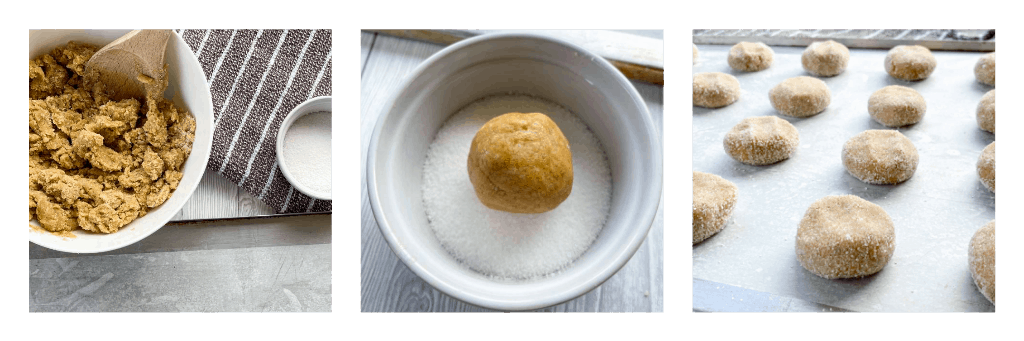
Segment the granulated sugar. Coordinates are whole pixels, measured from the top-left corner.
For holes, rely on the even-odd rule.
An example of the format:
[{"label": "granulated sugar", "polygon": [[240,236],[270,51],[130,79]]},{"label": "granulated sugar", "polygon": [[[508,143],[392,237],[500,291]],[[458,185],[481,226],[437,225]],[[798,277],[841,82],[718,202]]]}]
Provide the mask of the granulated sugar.
[{"label": "granulated sugar", "polygon": [[318,192],[325,193],[331,193],[331,112],[316,112],[307,114],[295,120],[285,134],[283,150],[284,158],[283,162],[287,163],[289,174],[302,184]]},{"label": "granulated sugar", "polygon": [[[456,258],[471,269],[495,278],[525,279],[550,274],[564,269],[588,249],[604,226],[610,208],[611,190],[610,168],[600,142],[580,119],[560,105],[539,98],[522,95],[503,95],[484,98],[467,106],[448,119],[440,129],[428,150],[423,171],[423,200],[430,225],[439,241]],[[569,142],[573,160],[574,180],[570,196],[555,209],[541,214],[518,214],[490,209],[479,202],[468,176],[467,159],[472,140],[477,131],[490,119],[509,112],[543,112],[557,124]]]}]

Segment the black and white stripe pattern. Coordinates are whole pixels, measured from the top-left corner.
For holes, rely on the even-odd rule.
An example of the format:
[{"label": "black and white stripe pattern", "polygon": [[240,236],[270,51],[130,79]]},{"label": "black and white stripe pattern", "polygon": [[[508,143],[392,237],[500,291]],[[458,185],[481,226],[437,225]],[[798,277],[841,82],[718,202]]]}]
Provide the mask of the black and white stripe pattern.
[{"label": "black and white stripe pattern", "polygon": [[332,43],[330,30],[196,30],[174,30],[182,37],[197,56],[207,77],[214,105],[214,128],[213,147],[207,169],[221,174],[279,212],[316,212],[331,211],[331,201],[315,200],[294,189],[278,170],[275,149],[277,131],[285,116],[300,103],[312,97],[331,95],[331,67]]}]

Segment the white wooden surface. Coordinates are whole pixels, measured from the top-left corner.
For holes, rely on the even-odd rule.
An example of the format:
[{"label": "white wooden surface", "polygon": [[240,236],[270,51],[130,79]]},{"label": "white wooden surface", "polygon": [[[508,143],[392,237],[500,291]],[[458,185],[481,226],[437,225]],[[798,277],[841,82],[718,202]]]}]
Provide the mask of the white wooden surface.
[{"label": "white wooden surface", "polygon": [[[470,305],[450,297],[433,288],[408,269],[393,253],[380,233],[370,207],[367,193],[365,172],[361,172],[361,310],[365,312],[392,311],[488,311],[486,309]],[[627,265],[597,289],[569,302],[548,308],[542,311],[663,312],[663,206],[659,210],[647,239]],[[426,58],[441,50],[443,46],[363,32],[361,39],[361,164],[365,165],[369,142],[373,127],[387,102],[407,75]],[[663,87],[634,81],[634,85],[645,99],[656,124],[662,126]]]}]

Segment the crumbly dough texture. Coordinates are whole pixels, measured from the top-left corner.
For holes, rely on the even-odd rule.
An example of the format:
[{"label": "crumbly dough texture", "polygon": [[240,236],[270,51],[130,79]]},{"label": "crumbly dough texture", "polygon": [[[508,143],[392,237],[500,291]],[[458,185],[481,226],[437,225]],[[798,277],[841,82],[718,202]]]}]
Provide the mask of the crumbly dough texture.
[{"label": "crumbly dough texture", "polygon": [[94,46],[72,42],[29,61],[29,220],[37,219],[44,229],[53,232],[72,231],[80,228],[91,232],[112,233],[166,201],[177,187],[182,177],[182,167],[191,150],[196,124],[193,116],[162,97],[163,90],[167,87],[166,75],[147,83],[147,98],[111,101],[104,85],[96,81],[97,74],[85,74],[84,64],[98,49]]},{"label": "crumbly dough texture", "polygon": [[924,97],[917,91],[908,87],[896,85],[890,85],[876,91],[869,97],[868,110],[871,117],[879,123],[888,127],[898,127],[918,123],[923,117],[927,108]]},{"label": "crumbly dough texture", "polygon": [[693,44],[692,43],[693,55],[693,64],[696,64],[698,59],[699,53],[698,48]]},{"label": "crumbly dough texture", "polygon": [[480,201],[489,208],[515,213],[542,213],[554,209],[570,195],[573,182],[573,172],[572,157],[568,141],[553,120],[541,113],[507,113],[490,120],[481,127],[472,141],[467,163],[470,180]]},{"label": "crumbly dough texture", "polygon": [[895,250],[895,233],[893,221],[882,207],[853,195],[828,196],[818,200],[809,207],[799,225],[796,238],[796,255],[801,265],[810,272],[827,279],[860,277],[873,274],[881,270],[889,261]]},{"label": "crumbly dough texture", "polygon": [[984,84],[995,86],[995,78],[996,74],[995,65],[995,52],[983,55],[977,62],[974,69],[975,76],[978,81]]},{"label": "crumbly dough texture", "polygon": [[799,135],[797,129],[787,121],[775,116],[764,116],[760,117],[752,117],[744,119],[727,133],[723,142],[725,151],[733,158],[743,163],[753,165],[766,165],[775,163],[789,158],[796,149],[799,143]]},{"label": "crumbly dough texture", "polygon": [[842,161],[844,166],[850,174],[866,183],[873,184],[896,184],[907,180],[915,173],[919,159],[919,155],[916,148],[908,138],[896,130],[868,130],[854,136],[844,144],[842,152]]},{"label": "crumbly dough texture", "polygon": [[915,81],[926,79],[934,70],[937,65],[937,60],[927,47],[916,45],[900,45],[891,49],[887,54],[884,60],[884,68],[889,75],[900,80]]},{"label": "crumbly dough texture", "polygon": [[774,52],[770,47],[761,42],[754,43],[748,42],[739,42],[730,49],[728,57],[728,63],[730,67],[737,70],[750,72],[759,71],[769,68],[773,64]]},{"label": "crumbly dough texture", "polygon": [[819,79],[812,77],[800,76],[787,79],[774,87],[769,92],[769,98],[773,107],[780,113],[788,116],[797,117],[807,117],[815,115],[825,110],[831,102],[831,94],[829,89],[825,83]]},{"label": "crumbly dough texture", "polygon": [[732,213],[736,203],[738,194],[738,187],[731,182],[717,175],[693,171],[693,245],[698,243],[717,233],[725,227]]},{"label": "crumbly dough texture", "polygon": [[995,277],[996,273],[995,262],[995,221],[991,220],[988,224],[977,230],[970,242],[968,251],[969,263],[969,270],[979,291],[991,302],[995,305]]},{"label": "crumbly dough texture", "polygon": [[719,72],[711,72],[707,73],[699,73],[693,76],[693,104],[697,106],[709,108],[720,108],[731,104],[737,101],[740,96],[740,86],[739,82],[734,76]]},{"label": "crumbly dough texture", "polygon": [[996,189],[995,146],[995,142],[991,143],[985,147],[980,155],[976,165],[978,175],[980,180],[985,187],[994,193]]},{"label": "crumbly dough texture", "polygon": [[977,122],[980,129],[990,132],[994,134],[996,126],[995,122],[996,118],[995,114],[996,110],[995,99],[995,88],[986,93],[982,98],[977,106],[976,113]]},{"label": "crumbly dough texture", "polygon": [[847,68],[850,57],[849,49],[844,45],[833,40],[821,41],[810,44],[803,53],[801,59],[804,69],[813,75],[829,77],[839,75]]}]

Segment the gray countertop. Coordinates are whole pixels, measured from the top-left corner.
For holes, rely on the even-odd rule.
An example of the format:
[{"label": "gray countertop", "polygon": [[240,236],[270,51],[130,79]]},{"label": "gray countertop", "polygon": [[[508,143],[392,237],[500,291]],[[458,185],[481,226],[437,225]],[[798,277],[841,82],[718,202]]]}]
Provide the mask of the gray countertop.
[{"label": "gray countertop", "polygon": [[[830,106],[821,114],[801,119],[778,115],[768,100],[769,89],[789,77],[809,76],[800,65],[801,47],[773,47],[776,59],[768,70],[751,73],[733,71],[727,64],[728,45],[699,45],[700,56],[692,72],[725,72],[738,77],[742,89],[740,101],[720,109],[693,108],[693,170],[717,174],[739,186],[739,199],[732,218],[722,232],[692,247],[695,310],[748,310],[750,304],[737,301],[734,289],[740,288],[804,302],[855,311],[994,311],[994,306],[978,292],[968,271],[967,246],[975,231],[995,217],[995,196],[980,183],[974,166],[983,148],[995,139],[995,135],[978,129],[974,111],[982,95],[993,88],[974,81],[973,66],[982,53],[935,51],[938,67],[928,79],[918,82],[902,82],[891,77],[882,69],[886,50],[852,49],[849,68],[837,77],[821,78],[833,93]],[[803,269],[795,256],[795,237],[798,224],[810,204],[824,196],[853,194],[884,207],[896,226],[896,253],[880,273],[858,279],[829,281]],[[850,137],[867,129],[887,129],[871,119],[867,112],[868,97],[877,89],[894,84],[913,87],[925,97],[928,109],[921,123],[897,129],[912,141],[920,154],[919,168],[910,180],[897,185],[869,185],[847,174],[840,157],[842,146]],[[798,127],[801,143],[792,158],[770,166],[749,166],[733,160],[724,151],[722,143],[725,133],[745,117],[776,115]]]}]

